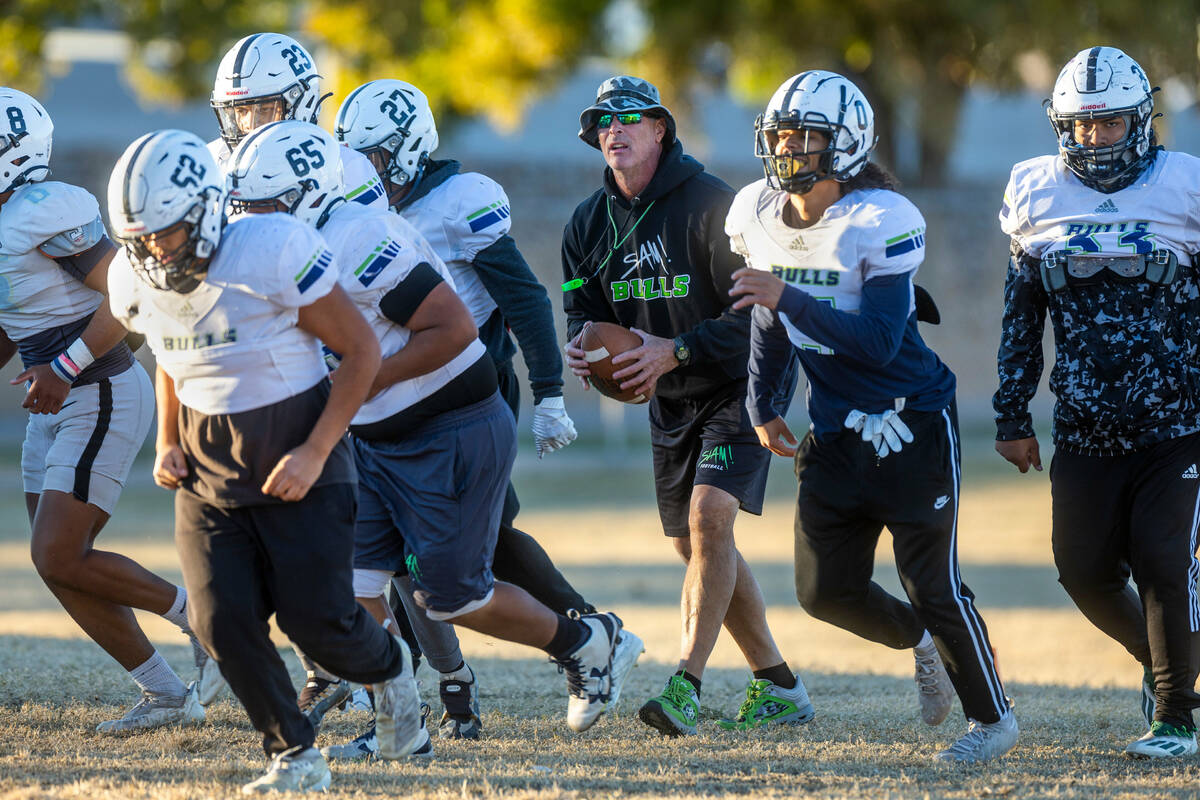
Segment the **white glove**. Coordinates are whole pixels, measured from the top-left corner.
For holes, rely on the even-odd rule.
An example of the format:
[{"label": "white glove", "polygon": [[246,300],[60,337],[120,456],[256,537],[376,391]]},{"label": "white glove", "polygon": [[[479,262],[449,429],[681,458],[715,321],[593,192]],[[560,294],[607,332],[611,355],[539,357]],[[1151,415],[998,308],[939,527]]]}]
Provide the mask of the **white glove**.
[{"label": "white glove", "polygon": [[544,453],[551,452],[565,447],[577,438],[576,428],[565,410],[563,396],[545,398],[535,405],[532,423],[532,429],[535,439],[538,458],[541,459]]},{"label": "white glove", "polygon": [[[845,427],[860,433],[864,442],[870,442],[876,451],[878,457],[882,458],[893,452],[900,452],[904,443],[911,443],[914,438],[911,431],[898,415],[898,410],[893,409],[882,413],[869,415],[857,410],[851,410],[844,423]],[[902,410],[902,401],[897,403]]]}]

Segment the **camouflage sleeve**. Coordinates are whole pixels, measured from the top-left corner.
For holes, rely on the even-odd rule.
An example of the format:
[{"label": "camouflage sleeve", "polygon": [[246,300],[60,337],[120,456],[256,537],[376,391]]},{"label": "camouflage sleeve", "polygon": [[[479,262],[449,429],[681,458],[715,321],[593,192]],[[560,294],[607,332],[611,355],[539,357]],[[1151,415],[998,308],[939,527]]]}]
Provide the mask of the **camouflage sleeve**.
[{"label": "camouflage sleeve", "polygon": [[1012,243],[1004,290],[1004,308],[998,360],[999,387],[993,398],[998,440],[1007,441],[1031,437],[1035,434],[1028,406],[1037,390],[1044,366],[1042,345],[1047,299],[1041,280],[1037,260],[1023,252],[1014,238]]}]

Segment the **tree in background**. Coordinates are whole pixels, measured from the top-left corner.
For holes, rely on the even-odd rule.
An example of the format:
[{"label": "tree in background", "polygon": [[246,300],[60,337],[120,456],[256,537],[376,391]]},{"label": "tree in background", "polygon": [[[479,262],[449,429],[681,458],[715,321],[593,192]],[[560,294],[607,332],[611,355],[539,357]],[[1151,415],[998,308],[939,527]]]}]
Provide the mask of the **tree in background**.
[{"label": "tree in background", "polygon": [[[842,71],[862,87],[875,106],[882,158],[910,182],[942,183],[966,91],[976,83],[1004,89],[1018,86],[1023,56],[1037,55],[1056,68],[1081,48],[1100,42],[1126,48],[1159,83],[1174,75],[1194,87],[1198,79],[1197,36],[1200,14],[1193,0],[1161,0],[1150,13],[1133,0],[745,0],[635,0],[646,30],[632,53],[615,43],[629,69],[653,79],[685,114],[691,89],[704,81],[725,85],[753,104],[762,104],[784,77],[809,67]],[[320,48],[323,69],[337,80],[327,87],[339,95],[363,80],[384,75],[401,77],[422,86],[440,115],[485,115],[503,126],[516,124],[528,102],[553,88],[586,57],[613,54],[614,44],[604,25],[611,0],[173,0],[8,0],[0,26],[0,82],[37,91],[45,31],[83,19],[122,28],[134,42],[128,72],[139,91],[151,99],[178,99],[208,95],[216,60],[238,37],[257,30],[294,31]],[[894,147],[905,129],[916,135],[915,158],[898,160]]]}]

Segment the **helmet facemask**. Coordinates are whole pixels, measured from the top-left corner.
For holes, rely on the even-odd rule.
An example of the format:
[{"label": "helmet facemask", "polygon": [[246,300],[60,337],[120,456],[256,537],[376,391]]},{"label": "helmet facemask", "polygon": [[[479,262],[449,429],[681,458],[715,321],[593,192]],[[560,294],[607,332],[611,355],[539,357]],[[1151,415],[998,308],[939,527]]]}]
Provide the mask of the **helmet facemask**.
[{"label": "helmet facemask", "polygon": [[[208,264],[215,249],[212,242],[200,235],[202,221],[205,214],[206,196],[200,196],[182,220],[153,233],[136,235],[124,241],[132,268],[145,281],[159,290],[187,294],[197,288],[207,274]],[[156,256],[146,242],[146,238],[168,236],[180,230],[186,231],[186,235],[178,246],[166,253]]]},{"label": "helmet facemask", "polygon": [[[856,143],[848,150],[839,150],[837,146],[837,127],[825,118],[808,115],[803,119],[794,114],[784,115],[771,114],[759,116],[756,121],[756,141],[755,154],[762,162],[765,175],[770,186],[792,194],[804,194],[810,191],[818,181],[836,176],[833,170],[834,157],[840,152],[852,155],[857,148]],[[803,133],[804,151],[800,153],[777,153],[780,130],[798,131]],[[809,147],[809,132],[821,133],[827,140],[826,146],[818,151]],[[802,172],[812,156],[816,156],[816,168]]]},{"label": "helmet facemask", "polygon": [[[1047,113],[1051,123],[1059,137],[1058,148],[1065,165],[1086,185],[1104,193],[1110,193],[1129,186],[1144,170],[1148,159],[1152,157],[1153,132],[1149,128],[1152,117],[1152,102],[1149,98],[1136,108],[1072,114],[1057,113],[1051,104],[1047,106]],[[1105,119],[1122,116],[1127,124],[1125,134],[1119,141],[1107,146],[1089,147],[1076,141],[1074,133],[1075,121],[1083,119]]]}]

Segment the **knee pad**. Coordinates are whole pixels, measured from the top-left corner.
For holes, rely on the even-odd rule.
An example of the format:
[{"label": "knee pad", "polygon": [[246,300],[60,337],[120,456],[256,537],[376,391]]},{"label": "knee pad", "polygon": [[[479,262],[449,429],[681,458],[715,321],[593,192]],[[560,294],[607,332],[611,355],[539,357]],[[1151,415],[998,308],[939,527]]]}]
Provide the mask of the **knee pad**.
[{"label": "knee pad", "polygon": [[353,590],[356,598],[374,598],[383,597],[394,574],[388,571],[355,568],[353,572]]}]

